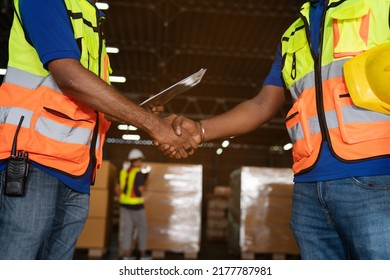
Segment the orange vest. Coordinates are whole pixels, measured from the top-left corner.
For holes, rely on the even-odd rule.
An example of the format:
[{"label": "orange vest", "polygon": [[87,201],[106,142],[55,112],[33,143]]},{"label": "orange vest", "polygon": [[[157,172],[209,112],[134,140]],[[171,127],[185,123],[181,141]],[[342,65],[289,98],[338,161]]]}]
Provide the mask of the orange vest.
[{"label": "orange vest", "polygon": [[[66,95],[59,89],[51,75],[43,67],[34,48],[26,41],[18,10],[18,1],[15,2],[16,11],[10,37],[10,54],[7,72],[0,90],[0,159],[9,158],[16,129],[22,116],[24,117],[17,139],[17,150],[29,152],[29,159],[43,165],[76,177],[84,175],[91,162],[98,169],[102,160],[102,149],[105,138],[105,134],[110,124],[101,113],[96,112],[83,104]],[[81,49],[81,64],[107,81],[110,70],[108,58],[100,27],[101,23],[97,16],[96,8],[86,1],[72,0],[64,0],[76,39],[80,41]]]},{"label": "orange vest", "polygon": [[309,17],[310,3],[303,4],[301,11],[301,17],[290,26],[282,37],[282,70],[283,78],[294,100],[294,104],[286,117],[286,125],[293,143],[293,170],[295,174],[307,171],[314,165],[318,158],[321,147],[322,141],[328,141],[332,153],[341,160],[351,162],[385,156],[390,156],[390,116],[356,107],[351,100],[343,75],[343,63],[353,56],[382,43],[390,41],[390,35],[388,17],[390,0],[357,0],[341,1],[329,0],[325,15],[322,20],[322,34],[318,58],[314,57],[307,37],[309,33]]}]

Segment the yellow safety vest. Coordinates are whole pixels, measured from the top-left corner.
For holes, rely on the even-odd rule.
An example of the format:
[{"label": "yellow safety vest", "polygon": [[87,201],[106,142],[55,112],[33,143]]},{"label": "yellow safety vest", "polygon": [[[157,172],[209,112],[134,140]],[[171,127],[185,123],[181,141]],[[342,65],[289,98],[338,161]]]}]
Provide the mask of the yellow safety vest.
[{"label": "yellow safety vest", "polygon": [[307,171],[314,165],[318,158],[322,142],[327,140],[333,154],[341,160],[350,162],[390,155],[390,116],[356,107],[351,100],[343,75],[343,64],[354,56],[375,46],[390,41],[389,18],[390,0],[329,0],[325,9],[325,14],[322,20],[322,34],[318,59],[314,57],[309,41],[309,17],[310,3],[305,3],[301,9],[301,16],[286,31],[281,39],[282,51],[282,72],[283,78],[292,96],[294,103],[286,118],[286,125],[293,143],[293,170],[295,174]]},{"label": "yellow safety vest", "polygon": [[[0,159],[9,158],[15,132],[21,117],[24,117],[17,140],[17,149],[28,152],[30,160],[77,177],[84,175],[91,162],[98,169],[102,160],[102,149],[105,138],[105,134],[111,124],[105,119],[103,114],[97,112],[63,93],[56,84],[52,76],[43,66],[36,51],[25,38],[19,11],[19,0],[14,0],[15,14],[9,41],[9,59],[6,76],[0,90]],[[86,0],[64,0],[64,6],[67,10],[75,37],[79,44],[81,53],[80,64],[108,82],[110,71],[109,61],[101,28],[102,20],[98,18],[98,10]]]},{"label": "yellow safety vest", "polygon": [[140,205],[144,203],[144,198],[136,195],[134,191],[134,184],[136,175],[140,172],[140,168],[136,167],[131,167],[128,169],[122,169],[120,172],[120,193],[119,202],[120,204],[129,205]]}]

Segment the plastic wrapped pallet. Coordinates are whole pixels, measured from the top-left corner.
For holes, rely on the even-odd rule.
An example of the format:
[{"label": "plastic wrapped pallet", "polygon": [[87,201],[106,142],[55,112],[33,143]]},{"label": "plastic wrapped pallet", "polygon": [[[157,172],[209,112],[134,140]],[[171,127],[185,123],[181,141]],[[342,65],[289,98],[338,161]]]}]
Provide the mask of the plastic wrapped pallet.
[{"label": "plastic wrapped pallet", "polygon": [[163,257],[164,252],[169,252],[183,253],[185,258],[196,258],[200,248],[201,224],[202,179],[202,165],[159,163],[145,163],[151,170],[146,184],[145,203],[145,207],[147,216],[148,230],[148,250],[151,250],[154,257]]},{"label": "plastic wrapped pallet", "polygon": [[231,230],[229,241],[229,248],[231,253],[235,253],[239,250],[242,258],[253,258],[255,253],[264,253],[276,255],[288,255],[286,254],[298,255],[299,251],[289,225],[289,221],[291,213],[293,172],[288,168],[272,168],[250,167],[243,167],[232,172],[231,177],[232,194],[230,202],[229,213],[229,222],[234,224],[229,226]]}]

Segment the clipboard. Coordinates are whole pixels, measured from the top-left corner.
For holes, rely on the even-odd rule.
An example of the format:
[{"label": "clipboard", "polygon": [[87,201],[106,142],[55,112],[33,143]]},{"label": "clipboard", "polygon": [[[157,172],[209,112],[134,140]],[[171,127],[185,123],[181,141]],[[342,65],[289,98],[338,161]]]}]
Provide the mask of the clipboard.
[{"label": "clipboard", "polygon": [[162,106],[173,98],[177,95],[182,93],[197,85],[201,80],[203,76],[207,69],[202,69],[187,77],[171,86],[156,94],[139,104],[139,105],[143,107],[154,106]]}]

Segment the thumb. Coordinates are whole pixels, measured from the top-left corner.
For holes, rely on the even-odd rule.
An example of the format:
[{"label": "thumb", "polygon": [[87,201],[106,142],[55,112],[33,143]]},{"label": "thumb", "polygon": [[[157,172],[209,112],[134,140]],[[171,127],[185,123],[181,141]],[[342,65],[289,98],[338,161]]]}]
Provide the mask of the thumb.
[{"label": "thumb", "polygon": [[177,117],[173,120],[171,125],[174,130],[174,131],[177,136],[181,136],[182,135],[182,131],[183,119],[179,116]]}]

